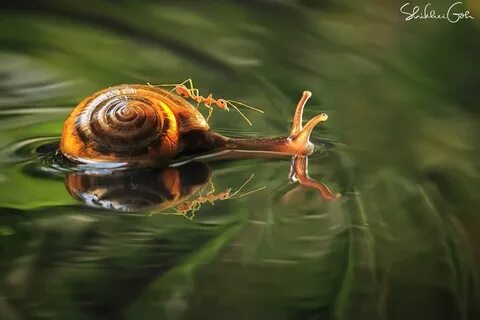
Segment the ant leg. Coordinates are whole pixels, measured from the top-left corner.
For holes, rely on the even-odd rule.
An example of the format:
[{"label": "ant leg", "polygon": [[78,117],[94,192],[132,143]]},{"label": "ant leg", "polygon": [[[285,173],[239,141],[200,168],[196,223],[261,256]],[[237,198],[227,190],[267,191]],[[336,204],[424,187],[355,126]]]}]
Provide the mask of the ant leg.
[{"label": "ant leg", "polygon": [[153,85],[147,82],[148,85],[154,87],[175,87],[179,85],[178,83],[172,84],[157,84]]},{"label": "ant leg", "polygon": [[209,110],[208,117],[207,115],[206,121],[208,122],[213,112],[213,108],[210,106],[206,106]]},{"label": "ant leg", "polygon": [[193,94],[191,95],[196,97],[199,96],[199,89],[193,88],[195,89],[190,89],[190,92]]},{"label": "ant leg", "polygon": [[213,200],[210,199],[210,197],[215,191],[215,187],[212,181],[211,180],[209,181],[210,191],[207,192],[205,197],[210,204],[214,205]]},{"label": "ant leg", "polygon": [[212,181],[210,179],[209,181],[210,191],[206,193],[208,194],[206,195],[209,195],[215,192],[215,187]]},{"label": "ant leg", "polygon": [[180,86],[186,82],[181,82],[183,83],[178,83],[164,84],[160,84],[152,85],[149,83],[147,83],[148,85],[158,87],[171,87],[175,88],[170,91],[176,90],[174,89],[179,86]]},{"label": "ant leg", "polygon": [[197,101],[197,103],[196,108],[198,109],[200,102],[200,100],[195,98],[201,97],[200,96],[200,94],[199,89],[194,87],[192,79],[191,78],[184,81],[185,84],[187,81],[190,88],[186,88],[189,90],[191,94],[191,98]]},{"label": "ant leg", "polygon": [[197,204],[196,202],[192,208],[192,211],[191,212],[193,216],[195,212],[199,211],[202,205],[200,202],[197,202]]},{"label": "ant leg", "polygon": [[193,82],[191,78],[188,79],[184,82],[188,82],[188,83],[190,86],[190,92],[191,90],[192,94],[195,89],[198,96],[199,90],[194,87]]},{"label": "ant leg", "polygon": [[[184,81],[183,82],[176,85],[170,92],[172,92],[178,88],[178,87],[185,86],[186,83],[188,83],[192,84],[191,79],[188,79]],[[190,91],[191,94],[191,89],[187,89],[189,88],[186,89]]]},{"label": "ant leg", "polygon": [[170,91],[170,93],[174,91],[179,87],[184,86],[187,82],[190,86],[190,89],[187,88],[191,93],[194,88],[193,87],[193,83],[191,79],[188,79],[180,83],[170,84],[162,84],[156,85],[154,86],[161,87],[173,87]]},{"label": "ant leg", "polygon": [[308,188],[312,188],[318,190],[323,198],[326,200],[331,200],[339,198],[341,194],[333,194],[325,184],[309,177],[308,172],[308,156],[293,156],[292,161],[291,170],[289,176],[293,181],[298,181],[301,186]]},{"label": "ant leg", "polygon": [[199,89],[195,88],[193,84],[193,80],[190,78],[182,82],[179,86],[184,85],[186,85],[187,88],[190,92],[192,96],[198,96],[199,94]]},{"label": "ant leg", "polygon": [[[189,91],[190,91],[191,95],[194,96],[194,97],[199,95],[199,89],[195,88],[193,84],[193,82],[191,78],[189,78],[180,83],[172,84],[164,84],[156,85],[154,86],[163,87],[174,87],[169,91],[171,92],[175,91],[178,87],[183,86]],[[150,83],[146,83],[151,86],[152,86]],[[187,86],[188,84],[188,88]]]}]

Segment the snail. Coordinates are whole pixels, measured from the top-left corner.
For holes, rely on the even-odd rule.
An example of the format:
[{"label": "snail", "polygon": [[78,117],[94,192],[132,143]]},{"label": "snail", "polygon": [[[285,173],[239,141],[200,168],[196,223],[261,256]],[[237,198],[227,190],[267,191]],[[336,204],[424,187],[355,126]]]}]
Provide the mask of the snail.
[{"label": "snail", "polygon": [[[309,139],[312,131],[317,124],[328,119],[327,115],[323,113],[316,116],[303,125],[302,120],[303,111],[306,103],[311,96],[311,92],[304,91],[297,105],[290,134],[286,136],[265,138],[231,138],[213,132],[205,119],[197,109],[180,95],[160,88],[156,86],[135,84],[115,86],[98,92],[86,98],[77,105],[65,121],[60,144],[60,151],[68,160],[101,168],[106,167],[111,168],[120,167],[128,169],[156,165],[180,166],[193,160],[217,159],[235,157],[276,155],[283,156],[292,156],[292,164],[289,178],[306,187],[317,189],[325,200],[337,199],[339,195],[331,192],[324,184],[309,177],[307,172],[308,157],[314,150],[314,146]],[[73,175],[66,183],[71,194],[88,202],[89,198],[80,187],[84,181],[88,190],[90,180]],[[198,91],[193,95],[198,97]]]},{"label": "snail", "polygon": [[197,109],[180,95],[155,86],[134,84],[111,87],[98,92],[86,98],[77,105],[65,121],[60,146],[61,153],[71,161],[98,166],[116,166],[129,167],[162,163],[169,164],[186,157],[193,157],[208,153],[227,153],[232,150],[258,154],[269,154],[299,156],[307,156],[313,152],[314,146],[308,139],[315,125],[327,119],[327,115],[323,113],[312,118],[303,127],[302,118],[304,106],[312,94],[308,91],[304,91],[295,111],[292,128],[288,136],[267,138],[230,138],[213,132],[205,119]]}]

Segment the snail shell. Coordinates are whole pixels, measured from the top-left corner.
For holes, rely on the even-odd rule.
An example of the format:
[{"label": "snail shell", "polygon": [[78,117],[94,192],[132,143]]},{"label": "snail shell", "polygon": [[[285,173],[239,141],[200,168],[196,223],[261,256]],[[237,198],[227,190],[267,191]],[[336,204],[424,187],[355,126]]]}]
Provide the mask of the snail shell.
[{"label": "snail shell", "polygon": [[191,132],[203,132],[205,138],[210,131],[208,124],[198,110],[183,98],[171,92],[155,87],[147,85],[121,85],[100,91],[81,101],[65,121],[60,147],[61,152],[69,159],[85,163],[96,163],[101,162],[134,164],[152,162],[173,158],[186,149],[186,136]]}]

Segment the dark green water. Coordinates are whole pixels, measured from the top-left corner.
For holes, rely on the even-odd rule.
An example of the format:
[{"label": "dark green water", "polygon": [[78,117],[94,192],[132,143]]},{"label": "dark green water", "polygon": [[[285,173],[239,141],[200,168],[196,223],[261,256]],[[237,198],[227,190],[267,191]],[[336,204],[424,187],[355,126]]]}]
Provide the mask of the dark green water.
[{"label": "dark green water", "polygon": [[[476,19],[453,24],[443,20],[405,21],[398,4],[367,1],[361,5],[343,1],[179,1],[172,5],[149,1],[39,1],[11,3],[0,10],[0,319],[478,319],[480,315],[480,201],[479,192],[480,8],[475,0],[464,2]],[[326,111],[330,119],[315,130],[313,140],[327,148],[310,156],[309,174],[344,196],[338,201],[324,201],[317,192],[288,182],[289,159],[221,161],[209,164],[216,192],[236,190],[254,174],[242,192],[260,189],[244,197],[204,204],[191,219],[158,210],[133,210],[129,213],[92,207],[72,197],[64,185],[68,170],[48,152],[48,146],[59,141],[64,119],[80,99],[102,88],[121,83],[170,83],[192,78],[202,93],[239,100],[263,109],[265,114],[247,113],[254,125],[250,128],[237,113],[216,111],[211,120],[213,130],[227,135],[262,136],[287,134],[299,94],[306,88],[315,94],[306,108],[305,119]],[[155,187],[145,175],[124,178],[143,188]],[[438,1],[438,10],[450,6],[449,1]],[[116,185],[109,179],[101,187]]]}]

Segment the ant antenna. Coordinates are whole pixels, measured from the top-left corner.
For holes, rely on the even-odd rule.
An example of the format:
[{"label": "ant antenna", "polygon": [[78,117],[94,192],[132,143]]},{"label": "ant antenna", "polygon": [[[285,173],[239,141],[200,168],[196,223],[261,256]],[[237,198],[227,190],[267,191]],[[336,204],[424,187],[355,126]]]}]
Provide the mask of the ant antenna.
[{"label": "ant antenna", "polygon": [[248,191],[245,193],[237,196],[240,192],[253,178],[255,174],[252,174],[237,190],[228,197],[228,199],[235,199],[243,197],[251,194],[258,191],[262,190],[266,188],[266,186],[260,187],[250,191]]}]

